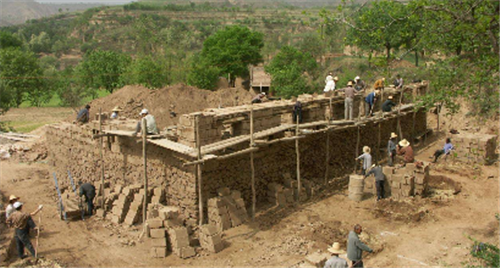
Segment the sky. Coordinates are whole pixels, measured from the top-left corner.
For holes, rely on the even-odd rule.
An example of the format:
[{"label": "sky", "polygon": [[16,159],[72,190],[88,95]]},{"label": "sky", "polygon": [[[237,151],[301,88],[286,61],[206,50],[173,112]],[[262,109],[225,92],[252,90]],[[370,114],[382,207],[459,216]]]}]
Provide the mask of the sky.
[{"label": "sky", "polygon": [[132,2],[131,0],[35,0],[36,2],[43,3],[103,3],[110,4],[108,3],[117,4],[121,4],[125,3]]}]

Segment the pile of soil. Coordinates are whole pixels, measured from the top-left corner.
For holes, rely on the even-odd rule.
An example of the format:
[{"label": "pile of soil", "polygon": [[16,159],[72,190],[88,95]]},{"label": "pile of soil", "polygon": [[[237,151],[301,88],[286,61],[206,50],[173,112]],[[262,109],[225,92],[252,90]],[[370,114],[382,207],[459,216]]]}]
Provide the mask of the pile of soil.
[{"label": "pile of soil", "polygon": [[[242,88],[228,88],[215,91],[204,90],[182,84],[180,84],[160,89],[152,90],[142,86],[127,86],[103,98],[97,99],[91,102],[91,114],[97,113],[101,107],[102,111],[111,114],[111,110],[118,105],[122,110],[119,116],[135,119],[139,119],[139,113],[144,108],[148,109],[150,113],[155,117],[157,125],[161,129],[177,123],[180,115],[200,111],[209,108],[225,107],[242,105],[250,102],[253,96],[249,91]],[[70,120],[75,120],[73,115]]]},{"label": "pile of soil", "polygon": [[413,202],[413,200],[403,200],[403,201],[388,199],[383,199],[378,201],[376,205],[376,209],[373,210],[374,216],[378,218],[385,218],[391,220],[399,221],[407,223],[412,223],[421,222],[426,216],[430,212],[419,202]]}]

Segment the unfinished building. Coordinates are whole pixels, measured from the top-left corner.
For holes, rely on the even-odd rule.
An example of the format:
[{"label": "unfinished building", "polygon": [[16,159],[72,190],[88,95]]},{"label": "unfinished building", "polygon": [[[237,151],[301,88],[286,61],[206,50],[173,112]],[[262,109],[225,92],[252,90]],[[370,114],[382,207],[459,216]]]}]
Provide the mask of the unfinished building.
[{"label": "unfinished building", "polygon": [[[238,191],[248,207],[254,196],[258,203],[267,202],[270,183],[284,184],[287,179],[301,179],[311,184],[320,184],[330,179],[352,173],[355,165],[355,158],[363,146],[371,146],[374,160],[379,161],[386,157],[384,149],[391,132],[400,132],[403,138],[411,140],[427,131],[426,114],[424,110],[415,110],[410,102],[415,95],[425,94],[427,86],[424,82],[407,86],[404,90],[407,94],[387,88],[382,97],[384,101],[390,94],[403,103],[398,110],[387,113],[378,112],[376,116],[368,118],[362,117],[363,96],[355,96],[354,114],[357,119],[353,121],[344,120],[344,96],[333,97],[302,95],[298,99],[302,104],[302,123],[295,123],[292,115],[295,101],[287,100],[219,109],[210,109],[200,112],[182,115],[177,126],[169,129],[169,133],[147,138],[147,176],[149,185],[162,191],[164,205],[177,206],[185,219],[194,223],[199,222],[200,213],[207,219],[208,199],[218,196],[218,189],[226,187]],[[78,180],[89,181],[98,184],[103,176],[108,188],[142,184],[144,169],[143,145],[140,139],[132,135],[136,122],[131,120],[106,120],[103,115],[102,127],[97,120],[83,126],[67,123],[60,123],[49,126],[46,133],[50,161],[63,189],[70,182],[64,179],[68,171]],[[107,211],[112,211],[113,200],[107,200]],[[256,181],[252,186],[252,173]],[[377,106],[375,112],[381,107]]]}]

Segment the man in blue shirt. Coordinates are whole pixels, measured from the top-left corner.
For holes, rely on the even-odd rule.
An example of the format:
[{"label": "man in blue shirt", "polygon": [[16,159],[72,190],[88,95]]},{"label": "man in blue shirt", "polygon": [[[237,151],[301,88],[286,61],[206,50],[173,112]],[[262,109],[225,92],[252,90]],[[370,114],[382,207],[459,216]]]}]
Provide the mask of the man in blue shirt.
[{"label": "man in blue shirt", "polygon": [[374,103],[377,101],[380,90],[375,90],[375,91],[367,95],[365,99],[365,108],[366,116],[372,116],[373,114]]},{"label": "man in blue shirt", "polygon": [[451,139],[447,137],[446,142],[442,150],[437,150],[434,154],[434,155],[429,158],[433,158],[434,156],[434,160],[433,163],[436,163],[438,158],[443,154],[448,155],[450,154],[451,150],[455,149],[454,148],[451,142]]},{"label": "man in blue shirt", "polygon": [[78,112],[76,120],[79,124],[80,123],[84,124],[89,122],[89,113],[90,105],[87,104],[85,107]]}]

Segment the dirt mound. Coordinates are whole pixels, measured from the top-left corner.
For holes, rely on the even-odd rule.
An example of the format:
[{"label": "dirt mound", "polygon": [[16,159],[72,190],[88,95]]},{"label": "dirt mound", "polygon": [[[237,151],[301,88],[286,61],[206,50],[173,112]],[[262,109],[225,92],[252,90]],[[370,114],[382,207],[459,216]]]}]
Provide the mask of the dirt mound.
[{"label": "dirt mound", "polygon": [[383,199],[378,201],[376,205],[376,209],[373,210],[375,217],[384,218],[392,220],[399,221],[407,223],[414,223],[422,221],[429,212],[420,202],[408,201],[400,201],[389,199]]},{"label": "dirt mound", "polygon": [[20,260],[11,264],[9,267],[34,267],[32,268],[38,267],[42,267],[59,268],[64,267],[57,262],[53,260],[45,259],[41,258],[37,260],[32,258],[27,258],[29,259]]},{"label": "dirt mound", "polygon": [[[138,119],[140,110],[146,107],[152,115],[154,115],[159,128],[162,129],[167,126],[177,124],[179,115],[204,110],[202,109],[241,105],[249,102],[254,95],[243,88],[228,88],[215,91],[203,90],[182,84],[172,86],[160,89],[152,90],[142,86],[127,86],[103,98],[97,99],[91,102],[91,114],[95,114],[101,107],[104,112],[110,113],[115,106],[120,106],[122,111],[119,116],[124,116],[129,118]],[[71,121],[75,118],[71,116]]]}]

